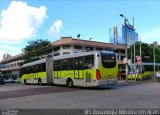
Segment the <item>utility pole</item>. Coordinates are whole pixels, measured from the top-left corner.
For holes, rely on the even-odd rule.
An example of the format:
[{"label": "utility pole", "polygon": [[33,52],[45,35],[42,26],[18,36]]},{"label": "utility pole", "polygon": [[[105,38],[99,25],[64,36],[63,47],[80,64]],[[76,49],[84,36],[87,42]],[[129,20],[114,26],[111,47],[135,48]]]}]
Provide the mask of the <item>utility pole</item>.
[{"label": "utility pole", "polygon": [[155,83],[155,73],[156,75],[155,70],[155,44],[153,44],[153,54],[154,60],[153,58],[154,62],[154,78],[153,79]]},{"label": "utility pole", "polygon": [[142,52],[141,47],[141,37],[140,40],[140,67],[141,79],[142,81],[142,55],[141,50]]},{"label": "utility pole", "polygon": [[126,74],[126,80],[128,83],[128,56],[127,43],[127,32],[126,25],[126,21],[128,21],[128,19],[126,19],[126,17],[122,14],[119,15],[124,18],[124,26],[125,30],[124,35],[125,49],[125,57],[126,61],[125,59],[126,63],[125,61]]},{"label": "utility pole", "polygon": [[[134,28],[134,17],[132,17],[132,20],[133,20],[133,28],[134,28],[134,61],[133,62],[134,62],[134,66],[136,65],[136,58],[135,58],[136,57],[135,55],[137,55],[135,54],[135,50],[137,50],[135,49],[135,28]],[[137,72],[135,71],[135,72]],[[136,69],[136,68],[135,68]],[[136,73],[135,74],[136,74]]]}]

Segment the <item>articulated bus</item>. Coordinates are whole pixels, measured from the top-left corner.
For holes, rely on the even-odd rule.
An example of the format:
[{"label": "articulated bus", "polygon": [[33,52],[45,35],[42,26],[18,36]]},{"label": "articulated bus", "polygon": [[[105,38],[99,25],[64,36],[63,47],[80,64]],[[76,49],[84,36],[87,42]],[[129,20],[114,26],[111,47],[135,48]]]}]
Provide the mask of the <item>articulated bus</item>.
[{"label": "articulated bus", "polygon": [[68,54],[61,56],[49,56],[45,59],[40,60],[25,64],[21,67],[21,83],[28,84],[40,84],[38,85],[45,84],[53,84],[66,85],[69,87],[77,86],[88,87],[94,87],[102,85],[111,84],[117,84],[118,80],[117,78],[118,68],[118,62],[116,53],[109,51],[97,51],[93,52],[86,52],[80,53]]}]

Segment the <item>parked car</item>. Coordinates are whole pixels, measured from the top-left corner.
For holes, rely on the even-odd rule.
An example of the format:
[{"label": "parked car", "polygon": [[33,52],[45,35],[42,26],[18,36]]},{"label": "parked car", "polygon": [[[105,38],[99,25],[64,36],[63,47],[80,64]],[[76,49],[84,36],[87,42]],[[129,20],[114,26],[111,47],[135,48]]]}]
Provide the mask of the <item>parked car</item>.
[{"label": "parked car", "polygon": [[0,78],[0,84],[5,84],[4,79],[5,78]]},{"label": "parked car", "polygon": [[12,83],[16,82],[12,79],[10,78],[8,79],[4,79],[4,82],[7,83]]},{"label": "parked car", "polygon": [[15,83],[20,83],[20,79],[18,77],[16,80],[15,78]]}]

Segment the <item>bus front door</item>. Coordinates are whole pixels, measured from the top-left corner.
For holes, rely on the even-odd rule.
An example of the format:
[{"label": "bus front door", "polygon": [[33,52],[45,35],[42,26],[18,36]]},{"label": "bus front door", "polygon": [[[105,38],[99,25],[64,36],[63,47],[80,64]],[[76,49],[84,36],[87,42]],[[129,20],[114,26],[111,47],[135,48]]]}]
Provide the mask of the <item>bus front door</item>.
[{"label": "bus front door", "polygon": [[77,86],[82,86],[83,84],[84,74],[84,70],[74,70],[74,80],[75,78],[77,82],[76,83]]},{"label": "bus front door", "polygon": [[84,71],[82,70],[75,70],[74,73],[74,78],[77,79],[83,79],[85,77],[83,75]]}]

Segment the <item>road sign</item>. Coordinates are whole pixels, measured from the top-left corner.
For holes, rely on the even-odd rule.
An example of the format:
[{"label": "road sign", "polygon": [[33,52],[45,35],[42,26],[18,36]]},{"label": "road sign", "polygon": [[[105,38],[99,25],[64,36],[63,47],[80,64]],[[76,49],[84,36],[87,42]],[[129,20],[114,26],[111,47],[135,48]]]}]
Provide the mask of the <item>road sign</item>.
[{"label": "road sign", "polygon": [[141,57],[137,55],[136,58],[136,64],[139,65],[140,65],[141,61]]}]

